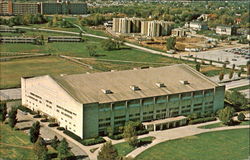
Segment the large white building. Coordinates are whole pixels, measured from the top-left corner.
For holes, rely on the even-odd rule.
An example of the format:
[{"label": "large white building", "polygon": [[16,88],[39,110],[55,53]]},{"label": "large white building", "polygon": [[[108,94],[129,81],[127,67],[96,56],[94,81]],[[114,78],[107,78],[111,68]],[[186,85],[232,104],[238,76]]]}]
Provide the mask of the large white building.
[{"label": "large white building", "polygon": [[89,138],[107,134],[107,128],[110,127],[116,132],[118,127],[123,125],[128,121],[152,122],[145,124],[148,127],[155,125],[154,130],[159,130],[179,126],[185,124],[185,118],[181,117],[194,113],[201,114],[208,114],[213,113],[224,107],[224,98],[225,86],[220,86],[192,68],[186,65],[174,65],[164,67],[143,69],[85,74],[53,76],[26,77],[21,79],[22,105],[26,106],[31,109],[55,118],[60,125],[70,131],[82,138]]}]

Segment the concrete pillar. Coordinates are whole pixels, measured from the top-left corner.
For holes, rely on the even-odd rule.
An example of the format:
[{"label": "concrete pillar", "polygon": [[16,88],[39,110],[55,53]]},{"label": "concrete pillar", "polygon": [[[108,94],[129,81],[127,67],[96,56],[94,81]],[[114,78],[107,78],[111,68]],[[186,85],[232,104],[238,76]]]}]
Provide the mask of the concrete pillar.
[{"label": "concrete pillar", "polygon": [[156,126],[157,125],[153,124],[153,131],[156,131]]}]

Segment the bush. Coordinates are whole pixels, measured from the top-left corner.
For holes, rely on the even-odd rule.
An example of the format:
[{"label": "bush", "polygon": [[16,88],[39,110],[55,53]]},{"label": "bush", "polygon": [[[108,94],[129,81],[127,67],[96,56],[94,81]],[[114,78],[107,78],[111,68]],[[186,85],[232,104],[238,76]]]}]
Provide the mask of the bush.
[{"label": "bush", "polygon": [[97,144],[106,142],[106,140],[101,137],[97,137],[99,138],[86,139],[82,141],[83,143],[81,144],[88,146]]},{"label": "bush", "polygon": [[[64,130],[63,133],[69,136],[75,140],[81,143],[81,139],[82,140],[80,137],[68,130]],[[59,128],[59,127],[58,126],[58,128]]]},{"label": "bush", "polygon": [[57,130],[64,131],[66,129],[63,127],[57,127]]},{"label": "bush", "polygon": [[39,114],[35,115],[34,114],[33,118],[41,118],[41,115],[37,115]]},{"label": "bush", "polygon": [[56,123],[52,123],[48,124],[48,127],[55,127],[60,126]]},{"label": "bush", "polygon": [[205,117],[207,118],[202,118],[191,120],[190,119],[189,124],[195,124],[207,122],[216,120],[216,118],[214,117]]},{"label": "bush", "polygon": [[123,138],[123,134],[119,134],[115,135],[109,136],[109,138],[115,140],[119,140]]},{"label": "bush", "polygon": [[141,135],[148,134],[150,132],[147,130],[138,130],[137,133],[137,135]]}]

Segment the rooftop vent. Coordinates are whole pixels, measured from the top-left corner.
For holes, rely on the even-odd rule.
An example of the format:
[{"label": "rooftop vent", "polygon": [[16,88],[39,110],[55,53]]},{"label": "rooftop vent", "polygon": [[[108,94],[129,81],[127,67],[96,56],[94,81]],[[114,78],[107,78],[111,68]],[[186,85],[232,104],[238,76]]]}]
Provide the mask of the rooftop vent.
[{"label": "rooftop vent", "polygon": [[111,90],[101,89],[104,94],[112,94],[112,91]]},{"label": "rooftop vent", "polygon": [[162,87],[166,87],[164,83],[158,82],[157,81],[156,86],[160,88]]},{"label": "rooftop vent", "polygon": [[190,83],[186,80],[182,81],[184,80],[181,80],[180,83],[186,85]]},{"label": "rooftop vent", "polygon": [[139,87],[135,85],[131,85],[130,87],[133,91],[137,91],[141,89]]}]

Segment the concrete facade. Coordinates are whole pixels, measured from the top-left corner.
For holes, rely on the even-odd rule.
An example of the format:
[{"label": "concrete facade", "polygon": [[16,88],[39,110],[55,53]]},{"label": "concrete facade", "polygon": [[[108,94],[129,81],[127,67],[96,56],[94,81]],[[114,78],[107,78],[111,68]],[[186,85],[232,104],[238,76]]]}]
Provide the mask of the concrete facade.
[{"label": "concrete facade", "polygon": [[201,22],[189,22],[185,24],[185,27],[190,28],[196,30],[207,30],[208,28],[209,27],[205,24]]},{"label": "concrete facade", "polygon": [[187,36],[187,30],[182,28],[176,28],[172,30],[171,35],[178,37],[183,37]]},{"label": "concrete facade", "polygon": [[[128,121],[135,121],[148,122],[168,118],[182,116],[186,116],[192,113],[203,114],[207,114],[215,112],[224,107],[224,98],[225,86],[220,86],[209,80],[203,75],[184,65],[175,65],[172,67],[162,67],[158,68],[124,71],[99,73],[79,75],[70,75],[55,77],[45,76],[29,78],[22,78],[21,82],[22,88],[22,104],[34,110],[38,110],[43,113],[56,118],[60,125],[66,128],[77,135],[82,138],[88,138],[107,134],[107,128],[110,127],[116,132],[118,127],[123,125]],[[169,76],[164,70],[177,73],[176,68],[179,70],[180,75],[186,75],[183,73],[190,72],[190,80],[178,82],[182,78],[174,80],[168,80],[169,84],[162,79],[170,79],[168,78],[158,78],[154,76],[160,74],[160,77]],[[126,82],[130,76],[131,82],[138,84],[129,87]],[[109,92],[99,88],[110,88]],[[206,87],[202,87],[202,84],[207,84]],[[149,79],[143,79],[144,75]],[[195,82],[195,78],[201,79]],[[111,78],[113,84],[109,84]],[[164,81],[164,84],[157,82]],[[184,124],[185,119],[180,125]],[[137,77],[132,76],[137,74]],[[151,84],[155,81],[157,83]]]},{"label": "concrete facade", "polygon": [[139,18],[114,18],[113,21],[113,26],[112,30],[115,32],[126,33],[140,33],[141,31],[141,20],[143,19]]},{"label": "concrete facade", "polygon": [[216,29],[216,34],[223,35],[236,35],[237,29],[236,27],[230,26],[217,26]]},{"label": "concrete facade", "polygon": [[13,14],[15,15],[30,14],[36,14],[40,13],[40,7],[39,3],[12,3],[13,10]]}]

